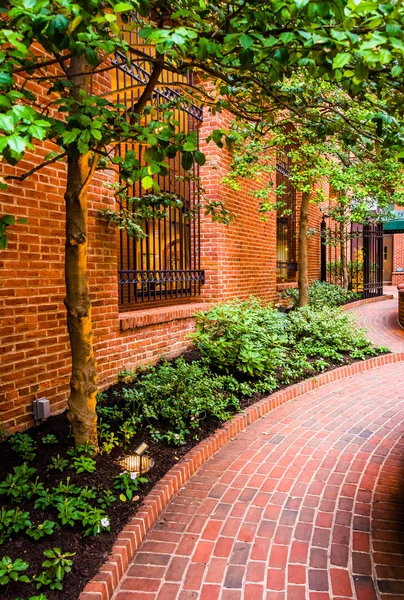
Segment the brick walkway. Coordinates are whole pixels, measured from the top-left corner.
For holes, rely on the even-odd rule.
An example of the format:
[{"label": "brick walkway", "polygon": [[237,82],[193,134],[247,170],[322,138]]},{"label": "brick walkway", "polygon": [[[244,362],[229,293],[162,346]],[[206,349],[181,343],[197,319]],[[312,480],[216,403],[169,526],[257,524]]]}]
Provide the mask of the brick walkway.
[{"label": "brick walkway", "polygon": [[350,311],[357,315],[358,324],[368,329],[370,338],[376,343],[383,346],[387,346],[393,351],[404,351],[404,331],[398,323],[397,318],[398,306],[397,293],[397,289],[393,287],[385,287],[384,292],[387,294],[394,294],[394,299],[369,304],[358,307]]},{"label": "brick walkway", "polygon": [[[404,600],[404,368],[397,362],[322,387],[276,409],[241,433],[206,463],[171,502],[154,527],[150,530],[129,569],[114,600],[340,600],[351,598],[359,600]],[[356,308],[361,324],[378,319],[385,323],[387,310],[394,311],[393,300]],[[372,328],[373,338],[380,344],[402,344],[399,331],[393,334]]]},{"label": "brick walkway", "polygon": [[394,600],[404,596],[404,441],[404,374],[402,364],[398,363],[367,372],[321,388],[275,410],[238,436],[206,463],[174,499],[153,529],[149,532],[117,594],[116,600],[315,600],[350,598]]}]

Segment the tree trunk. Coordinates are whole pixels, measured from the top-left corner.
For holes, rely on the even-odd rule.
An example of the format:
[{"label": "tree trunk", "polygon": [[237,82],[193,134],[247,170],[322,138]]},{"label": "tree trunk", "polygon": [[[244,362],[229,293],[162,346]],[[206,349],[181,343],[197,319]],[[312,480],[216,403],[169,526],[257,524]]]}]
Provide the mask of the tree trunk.
[{"label": "tree trunk", "polygon": [[[65,194],[66,210],[66,245],[65,268],[67,322],[71,346],[72,362],[72,373],[70,383],[71,392],[68,403],[68,418],[71,423],[76,446],[90,442],[98,452],[96,403],[97,385],[97,373],[93,347],[93,335],[87,271],[88,223],[87,189],[95,167],[89,164],[89,154],[81,155],[74,146],[70,145],[67,163],[67,185]],[[72,77],[73,87],[71,93],[74,98],[79,99],[81,90],[88,91],[89,75]],[[84,58],[72,58],[68,75],[88,72],[88,66]]]},{"label": "tree trunk", "polygon": [[308,274],[308,234],[309,212],[309,206],[310,196],[308,192],[303,192],[302,197],[299,226],[298,243],[298,279],[299,297],[298,306],[301,307],[308,304],[308,289],[309,285]]},{"label": "tree trunk", "polygon": [[342,222],[340,225],[340,241],[341,263],[342,285],[344,290],[348,290],[349,280],[348,276],[347,259],[347,255],[346,240],[344,224]]}]

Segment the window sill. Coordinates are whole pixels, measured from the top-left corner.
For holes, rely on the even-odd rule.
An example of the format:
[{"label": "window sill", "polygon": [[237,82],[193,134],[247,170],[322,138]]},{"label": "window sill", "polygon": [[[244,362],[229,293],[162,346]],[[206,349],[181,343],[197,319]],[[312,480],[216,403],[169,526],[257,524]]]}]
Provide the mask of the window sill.
[{"label": "window sill", "polygon": [[278,283],[276,284],[276,288],[277,292],[278,292],[289,289],[294,289],[298,288],[298,283],[296,282],[287,282],[285,283]]},{"label": "window sill", "polygon": [[121,331],[143,328],[153,325],[191,318],[196,312],[208,309],[211,304],[199,302],[193,303],[161,307],[155,307],[132,312],[120,313],[119,318]]}]

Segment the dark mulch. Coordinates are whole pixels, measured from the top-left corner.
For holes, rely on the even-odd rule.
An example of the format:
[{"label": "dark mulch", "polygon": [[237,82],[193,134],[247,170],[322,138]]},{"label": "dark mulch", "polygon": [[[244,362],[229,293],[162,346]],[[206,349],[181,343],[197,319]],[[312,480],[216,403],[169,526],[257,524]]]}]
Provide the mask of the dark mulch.
[{"label": "dark mulch", "polygon": [[[22,558],[30,564],[27,574],[31,576],[40,573],[43,560],[43,551],[50,548],[59,547],[65,552],[75,552],[72,572],[65,577],[63,591],[49,591],[42,589],[38,593],[33,586],[26,584],[11,584],[5,589],[0,590],[0,600],[24,599],[41,592],[50,600],[77,600],[86,583],[94,576],[110,551],[116,537],[125,525],[134,515],[141,504],[144,497],[151,489],[177,461],[201,440],[207,437],[221,425],[213,419],[203,422],[199,435],[199,440],[189,439],[185,445],[179,448],[171,447],[162,442],[156,443],[144,432],[138,433],[124,453],[129,453],[142,442],[149,444],[149,452],[156,464],[148,474],[148,483],[143,486],[134,502],[116,502],[111,509],[107,509],[111,523],[111,531],[100,535],[83,538],[83,531],[78,527],[66,527],[36,542],[24,534],[13,538],[0,547],[0,557],[9,556],[13,559]],[[64,414],[50,418],[40,426],[29,430],[29,434],[38,444],[37,457],[32,464],[37,470],[37,474],[46,487],[52,488],[70,476],[71,482],[80,486],[90,486],[113,489],[113,478],[123,470],[118,461],[122,455],[122,448],[115,448],[110,455],[97,456],[97,469],[95,473],[85,473],[78,475],[69,470],[62,472],[47,469],[51,457],[59,454],[65,457],[67,451],[73,444],[69,425]],[[0,446],[0,481],[4,479],[14,466],[21,464],[21,459],[12,451],[8,442],[3,442]],[[18,506],[30,512],[30,519],[35,524],[40,523],[47,519],[57,521],[54,509],[34,510],[34,499]],[[129,384],[120,383],[109,388],[106,392],[107,402],[116,403],[116,393]],[[46,446],[41,443],[41,438],[48,434],[54,434],[60,442],[57,446]],[[243,410],[265,396],[256,393],[253,397],[241,399],[240,405]],[[192,350],[184,354],[184,359],[190,362],[201,359],[198,350]],[[16,507],[5,502],[5,496],[0,496],[0,506]],[[345,364],[353,362],[346,356]]]}]

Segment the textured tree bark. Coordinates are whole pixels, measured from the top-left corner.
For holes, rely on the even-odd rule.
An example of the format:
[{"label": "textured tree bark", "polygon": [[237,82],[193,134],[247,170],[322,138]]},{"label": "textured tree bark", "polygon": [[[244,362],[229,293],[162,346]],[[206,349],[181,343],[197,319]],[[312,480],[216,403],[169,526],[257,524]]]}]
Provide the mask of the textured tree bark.
[{"label": "textured tree bark", "polygon": [[309,285],[308,274],[308,234],[309,212],[309,207],[310,197],[309,193],[303,192],[301,206],[299,225],[298,244],[298,281],[299,297],[298,306],[300,307],[305,306],[308,302],[308,289]]},{"label": "textured tree bark", "polygon": [[346,243],[345,228],[343,222],[340,225],[340,242],[341,262],[342,282],[342,286],[344,290],[348,290],[349,281],[347,263],[347,248]]},{"label": "textured tree bark", "polygon": [[[72,371],[70,383],[70,395],[68,403],[68,418],[71,424],[76,446],[90,442],[98,452],[96,403],[97,385],[97,372],[93,346],[93,334],[87,270],[88,232],[88,220],[87,189],[95,168],[94,164],[90,164],[90,155],[79,155],[76,148],[69,148],[67,163],[67,183],[65,195],[66,211],[66,244],[65,269],[67,322],[72,356]],[[89,83],[89,75],[73,76],[79,73],[85,73],[90,70],[84,58],[72,58],[69,73],[73,82],[72,97],[79,99],[80,90],[88,91]]]}]

